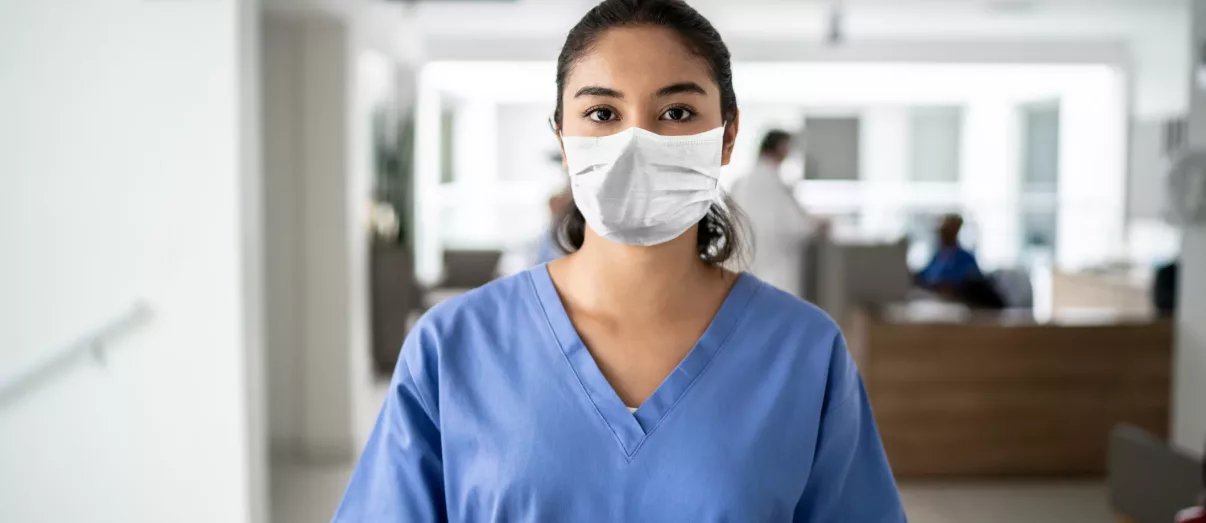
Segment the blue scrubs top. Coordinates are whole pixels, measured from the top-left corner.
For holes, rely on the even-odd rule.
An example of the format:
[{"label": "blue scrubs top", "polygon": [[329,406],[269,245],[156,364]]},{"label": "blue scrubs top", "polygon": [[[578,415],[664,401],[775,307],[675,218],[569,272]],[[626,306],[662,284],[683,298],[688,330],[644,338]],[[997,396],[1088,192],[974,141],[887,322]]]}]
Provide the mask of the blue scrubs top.
[{"label": "blue scrubs top", "polygon": [[610,386],[575,331],[544,265],[449,300],[427,313],[406,339],[384,406],[333,521],[338,522],[747,522],[904,522],[905,518],[860,377],[834,322],[816,308],[747,274],[742,274],[700,340],[646,402],[632,415]]},{"label": "blue scrubs top", "polygon": [[941,248],[920,274],[921,281],[928,285],[959,285],[967,281],[982,278],[982,274],[973,254],[961,247],[955,247]]}]

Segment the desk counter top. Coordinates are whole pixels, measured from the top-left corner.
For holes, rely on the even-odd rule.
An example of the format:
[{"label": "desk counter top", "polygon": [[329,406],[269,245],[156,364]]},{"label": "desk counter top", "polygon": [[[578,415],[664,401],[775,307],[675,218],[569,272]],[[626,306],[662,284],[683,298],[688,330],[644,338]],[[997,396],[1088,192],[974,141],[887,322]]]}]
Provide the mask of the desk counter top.
[{"label": "desk counter top", "polygon": [[954,324],[980,326],[1055,326],[1078,327],[1138,325],[1149,325],[1172,321],[1168,318],[1123,310],[1100,308],[1079,308],[1058,310],[1048,315],[1038,315],[1031,309],[974,310],[962,305],[935,301],[920,301],[867,307],[862,309],[870,319],[881,323],[894,324]]}]

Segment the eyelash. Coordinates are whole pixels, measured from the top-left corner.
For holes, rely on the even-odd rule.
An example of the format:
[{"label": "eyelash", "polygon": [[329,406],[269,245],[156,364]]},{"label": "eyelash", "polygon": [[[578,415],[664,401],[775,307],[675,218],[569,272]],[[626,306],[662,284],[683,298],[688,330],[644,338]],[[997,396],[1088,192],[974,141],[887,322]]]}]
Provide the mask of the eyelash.
[{"label": "eyelash", "polygon": [[678,122],[680,123],[689,121],[693,119],[696,114],[693,109],[685,106],[680,105],[676,105],[667,108],[662,114],[663,116],[670,111],[675,110],[683,110],[686,114],[684,117],[678,120],[667,120],[669,121]]},{"label": "eyelash", "polygon": [[[583,113],[583,117],[600,124],[612,123],[618,120],[618,116],[617,111],[609,107],[601,106],[596,106],[589,109]],[[683,118],[676,120],[666,120],[680,123],[689,121],[694,118],[696,114],[693,109],[686,106],[676,105],[667,108],[659,115],[659,119],[670,111],[678,109],[687,113]],[[602,110],[606,110],[611,112],[614,117],[611,119],[602,121],[593,119],[592,115]]]},{"label": "eyelash", "polygon": [[[583,113],[583,117],[588,119],[596,123],[602,124],[611,123],[616,121],[617,111],[605,106],[595,106],[587,110]],[[611,112],[614,117],[610,120],[602,121],[594,120],[592,117],[595,113],[602,110],[606,110]]]}]

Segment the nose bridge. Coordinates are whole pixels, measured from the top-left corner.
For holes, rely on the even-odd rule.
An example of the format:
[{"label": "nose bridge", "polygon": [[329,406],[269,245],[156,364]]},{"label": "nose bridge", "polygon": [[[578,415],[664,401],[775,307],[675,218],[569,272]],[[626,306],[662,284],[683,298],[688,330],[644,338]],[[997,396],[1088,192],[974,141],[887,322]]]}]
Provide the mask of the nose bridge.
[{"label": "nose bridge", "polygon": [[643,100],[633,103],[629,110],[629,122],[631,127],[637,127],[646,131],[655,132],[657,128],[658,116],[652,106],[652,102],[647,102]]},{"label": "nose bridge", "polygon": [[660,102],[652,92],[652,86],[642,85],[630,93],[627,111],[628,121],[631,127],[637,127],[650,132],[657,132],[659,121],[658,106]]}]

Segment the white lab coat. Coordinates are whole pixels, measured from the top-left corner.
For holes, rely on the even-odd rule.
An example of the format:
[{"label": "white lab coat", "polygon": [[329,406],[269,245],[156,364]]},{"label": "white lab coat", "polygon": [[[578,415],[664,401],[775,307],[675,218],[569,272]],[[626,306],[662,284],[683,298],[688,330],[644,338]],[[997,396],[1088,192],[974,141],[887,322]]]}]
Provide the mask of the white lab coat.
[{"label": "white lab coat", "polygon": [[805,293],[803,277],[805,273],[805,249],[815,231],[816,223],[803,210],[795,199],[792,189],[783,183],[779,175],[779,167],[767,161],[759,161],[755,168],[746,176],[736,181],[730,193],[733,199],[748,218],[753,237],[753,247],[749,270],[757,277],[781,289],[802,297]]}]

